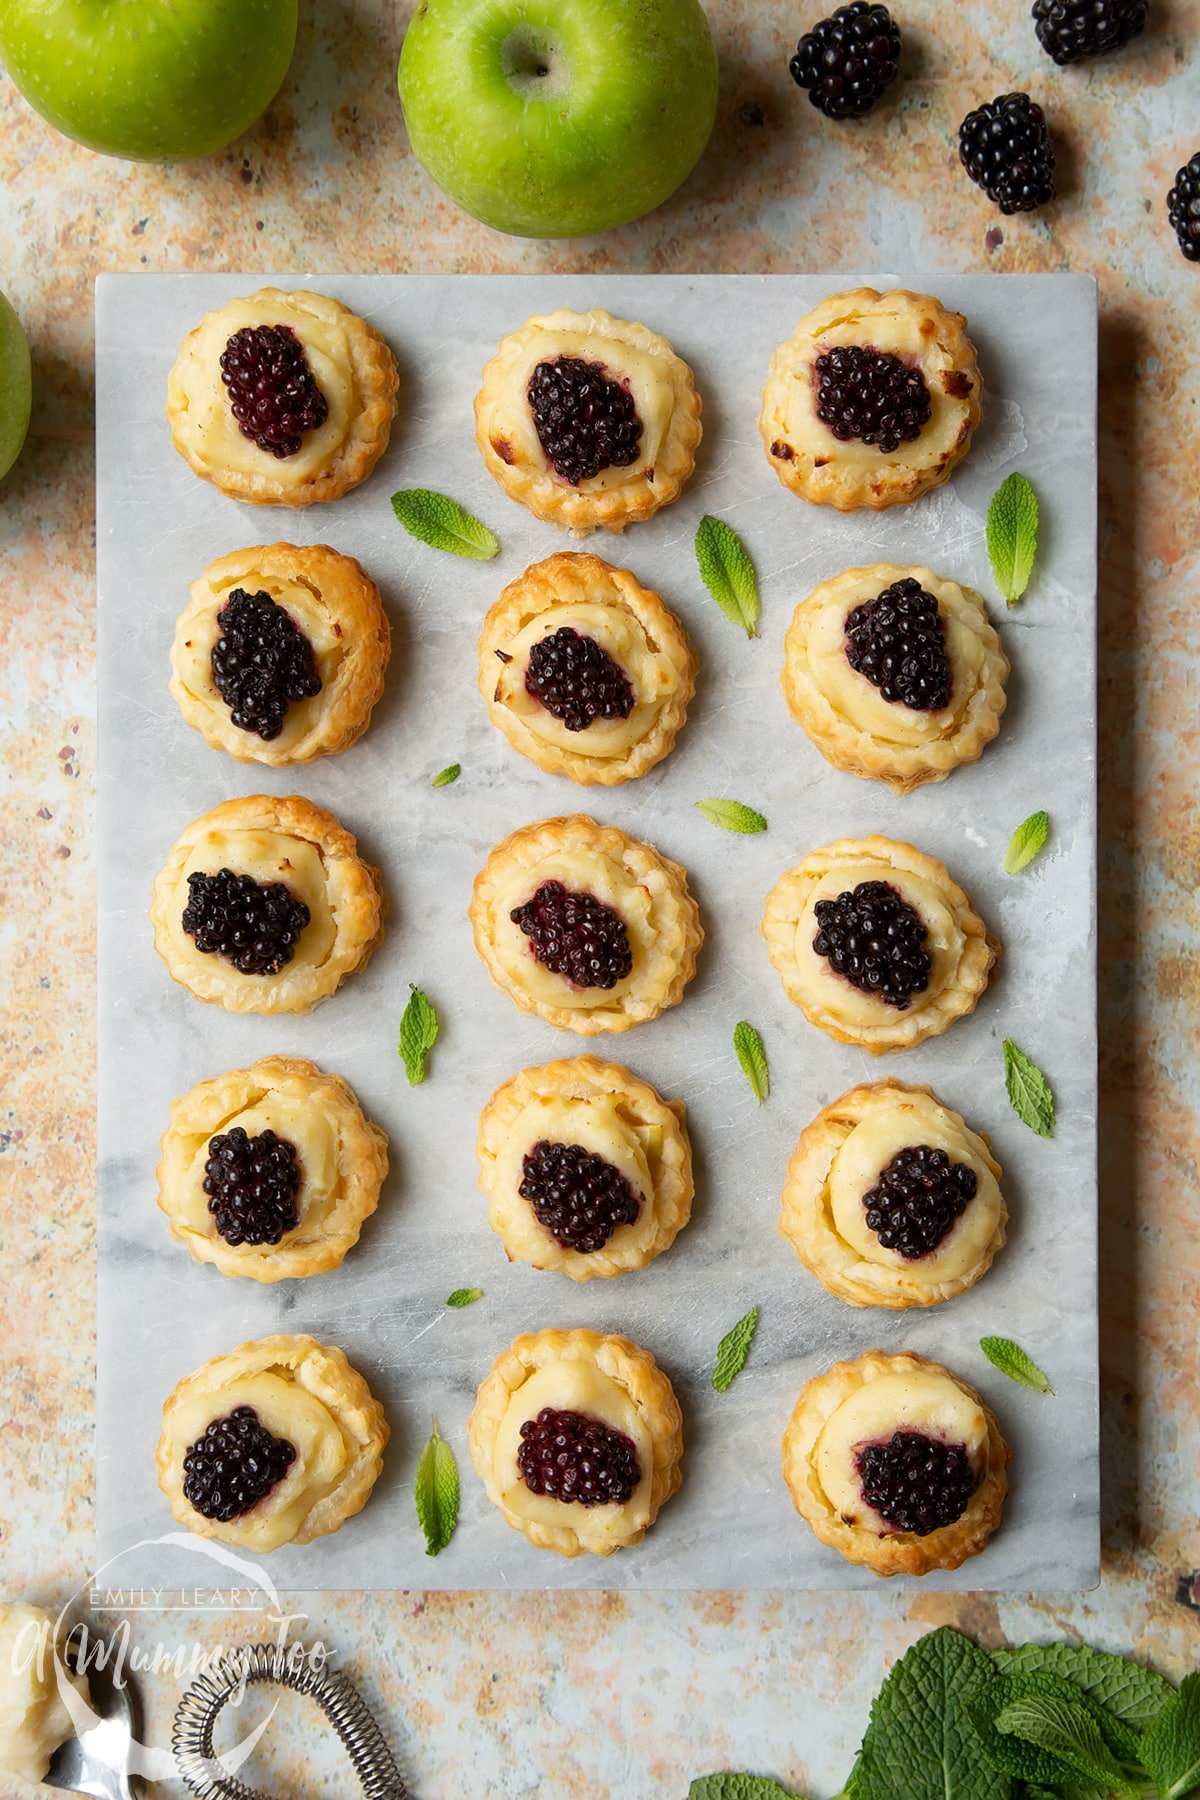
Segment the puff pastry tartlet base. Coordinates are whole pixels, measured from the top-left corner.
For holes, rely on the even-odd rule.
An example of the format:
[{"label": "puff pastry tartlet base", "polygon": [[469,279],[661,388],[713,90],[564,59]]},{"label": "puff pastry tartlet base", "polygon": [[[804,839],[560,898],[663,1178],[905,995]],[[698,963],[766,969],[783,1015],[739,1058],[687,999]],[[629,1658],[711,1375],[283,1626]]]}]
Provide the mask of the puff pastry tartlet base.
[{"label": "puff pastry tartlet base", "polygon": [[[789,1162],[778,1227],[799,1258],[832,1295],[852,1305],[903,1309],[936,1305],[966,1291],[982,1278],[1006,1240],[1007,1210],[999,1186],[1002,1172],[985,1139],[970,1129],[960,1115],[938,1101],[931,1088],[886,1081],[854,1087],[821,1110],[803,1132]],[[978,1190],[953,1228],[933,1251],[915,1260],[883,1247],[866,1224],[861,1199],[899,1150],[920,1143],[947,1150],[953,1161],[966,1164],[975,1171]],[[838,1159],[849,1144],[848,1164]]]},{"label": "puff pastry tartlet base", "polygon": [[[665,338],[639,323],[619,320],[601,309],[583,313],[564,309],[531,317],[521,329],[507,336],[486,368],[475,402],[476,440],[488,470],[507,494],[541,519],[581,537],[600,527],[615,534],[675,501],[692,472],[702,435],[701,402],[691,370]],[[540,443],[527,396],[528,384],[538,363],[566,356],[600,364],[608,378],[626,382],[643,426],[638,460],[625,467],[612,466],[574,486],[557,476]]]},{"label": "puff pastry tartlet base", "polygon": [[74,1695],[84,1710],[82,1728],[94,1723],[88,1679],[70,1666],[65,1657],[65,1619],[24,1601],[0,1602],[0,1770],[36,1785],[44,1780],[55,1752],[78,1730],[71,1712],[77,1710]]},{"label": "puff pastry tartlet base", "polygon": [[[983,1549],[1001,1521],[1008,1488],[1007,1468],[1009,1453],[997,1419],[974,1388],[938,1364],[912,1352],[889,1354],[873,1350],[852,1361],[841,1362],[805,1384],[783,1437],[783,1471],[794,1505],[820,1541],[835,1549],[846,1561],[869,1567],[879,1576],[923,1575],[937,1569],[952,1570]],[[838,1409],[874,1380],[899,1377],[918,1397],[926,1381],[949,1382],[974,1420],[978,1453],[987,1459],[983,1478],[963,1513],[952,1523],[923,1536],[891,1528],[862,1500],[855,1518],[848,1520],[825,1492],[817,1467],[822,1434]],[[913,1422],[897,1416],[887,1425],[880,1421],[879,1436]]]},{"label": "puff pastry tartlet base", "polygon": [[[621,1066],[585,1056],[524,1069],[496,1090],[481,1114],[477,1144],[480,1186],[488,1202],[489,1225],[502,1241],[509,1260],[527,1262],[541,1270],[556,1270],[579,1282],[643,1269],[670,1246],[690,1218],[694,1187],[684,1102],[662,1100],[652,1087]],[[601,1250],[583,1252],[563,1246],[537,1221],[530,1203],[519,1194],[524,1155],[540,1140],[581,1144],[619,1169],[644,1200],[636,1221],[618,1227]]]},{"label": "puff pastry tartlet base", "polygon": [[[388,1168],[388,1140],[383,1131],[367,1120],[349,1084],[304,1058],[268,1056],[251,1065],[201,1082],[173,1103],[169,1126],[162,1136],[157,1174],[159,1207],[167,1217],[171,1233],[199,1262],[211,1264],[227,1276],[245,1276],[264,1283],[319,1274],[338,1267],[359,1237],[363,1223],[375,1210]],[[204,1167],[210,1138],[239,1126],[256,1136],[269,1129],[295,1145],[302,1176],[297,1198],[298,1224],[277,1243],[230,1245],[218,1231],[203,1191]]]},{"label": "puff pastry tartlet base", "polygon": [[[857,1046],[874,1055],[909,1048],[948,1029],[958,1019],[971,1013],[990,983],[1001,947],[974,911],[969,898],[940,861],[907,844],[877,835],[861,839],[844,839],[810,853],[799,865],[784,874],[767,896],[761,928],[771,962],[781,976],[787,994],[813,1024],[837,1041]],[[815,903],[869,879],[889,883],[919,913],[929,932],[926,947],[934,959],[929,984],[903,1011],[857,989],[811,948],[816,929],[812,910]]]},{"label": "puff pastry tartlet base", "polygon": [[[176,842],[154,884],[150,913],[156,948],[173,978],[196,998],[232,1011],[267,1015],[304,1012],[333,993],[347,974],[364,967],[383,936],[383,894],[380,873],[358,856],[355,838],[332,814],[299,796],[252,795],[224,802],[191,823]],[[312,916],[290,961],[275,975],[244,975],[219,955],[199,952],[180,923],[187,900],[187,875],[194,870],[215,873],[225,866],[263,882],[283,881],[308,906]]]},{"label": "puff pastry tartlet base", "polygon": [[[184,340],[168,380],[167,416],[174,446],[196,473],[231,498],[251,504],[297,507],[335,500],[367,478],[386,449],[395,412],[399,378],[394,354],[376,330],[337,300],[306,290],[287,291],[268,287],[207,314]],[[301,342],[314,377],[329,404],[326,423],[308,433],[297,455],[279,460],[243,435],[233,416],[218,362],[229,338],[241,328],[265,325],[290,327]]]},{"label": "puff pastry tartlet base", "polygon": [[[698,909],[689,892],[684,868],[617,828],[601,826],[586,814],[552,818],[518,829],[494,849],[475,881],[470,912],[476,947],[495,984],[523,1011],[534,1014],[554,1026],[586,1036],[622,1032],[652,1019],[678,1002],[692,977],[703,938]],[[577,891],[590,891],[621,914],[628,931],[634,962],[630,974],[610,989],[574,990],[567,978],[544,969],[509,913],[551,879]]]},{"label": "puff pastry tartlet base", "polygon": [[[296,765],[350,748],[367,730],[373,709],[383,692],[391,647],[390,627],[377,587],[358,562],[323,545],[298,546],[283,542],[232,552],[212,563],[192,586],[190,601],[178,620],[172,649],[170,690],[186,720],[215,748],[242,762],[274,767]],[[235,589],[266,594],[286,612],[311,645],[322,690],[311,698],[289,703],[281,732],[271,741],[236,726],[213,678],[211,654],[222,633],[217,617]]]},{"label": "puff pastry tartlet base", "polygon": [[[783,485],[806,500],[844,511],[885,508],[912,501],[945,482],[967,453],[982,412],[983,382],[964,316],[949,311],[932,297],[901,289],[885,293],[863,288],[832,295],[798,322],[794,335],[774,351],[762,397],[759,427],[769,462]],[[814,363],[822,351],[851,345],[883,351],[920,368],[931,398],[931,416],[918,437],[887,454],[858,440],[840,441],[816,415]]]},{"label": "puff pastry tartlet base", "polygon": [[[646,773],[671,751],[694,693],[698,659],[681,625],[656,593],[642,586],[629,571],[612,566],[593,554],[563,552],[535,564],[507,586],[486,617],[479,643],[479,684],[493,722],[517,751],[548,773],[564,775],[582,785],[617,785]],[[526,691],[525,677],[533,644],[566,625],[597,642],[621,668],[635,692],[635,705],[628,719],[597,720],[573,733]]]},{"label": "puff pastry tartlet base", "polygon": [[[1005,707],[1009,663],[980,595],[925,568],[882,563],[849,569],[814,589],[797,607],[785,638],[784,694],[790,711],[829,763],[850,774],[880,780],[896,793],[907,793],[924,783],[944,780],[956,767],[976,761],[998,732]],[[845,655],[845,622],[852,611],[904,578],[912,578],[939,602],[953,684],[949,706],[936,711],[921,711],[887,699],[864,676],[852,669]]]},{"label": "puff pastry tartlet base", "polygon": [[[481,1386],[467,1427],[471,1463],[508,1524],[536,1546],[572,1558],[584,1552],[606,1556],[640,1542],[663,1505],[681,1486],[682,1415],[670,1382],[650,1353],[625,1338],[584,1329],[550,1329],[520,1336],[498,1358]],[[633,1438],[643,1475],[637,1489],[625,1504],[587,1507],[532,1494],[521,1479],[513,1447],[519,1443],[519,1424],[547,1406],[584,1412]]]},{"label": "puff pastry tartlet base", "polygon": [[[364,1506],[379,1475],[389,1430],[382,1408],[363,1377],[337,1347],[324,1346],[309,1336],[281,1334],[246,1343],[208,1362],[177,1385],[164,1405],[162,1433],[156,1451],[157,1480],[177,1521],[197,1535],[256,1552],[266,1552],[287,1543],[301,1545],[334,1532]],[[208,1519],[194,1509],[183,1495],[183,1456],[211,1422],[249,1403],[267,1430],[292,1442],[298,1454],[283,1479],[248,1512],[227,1522]]]}]

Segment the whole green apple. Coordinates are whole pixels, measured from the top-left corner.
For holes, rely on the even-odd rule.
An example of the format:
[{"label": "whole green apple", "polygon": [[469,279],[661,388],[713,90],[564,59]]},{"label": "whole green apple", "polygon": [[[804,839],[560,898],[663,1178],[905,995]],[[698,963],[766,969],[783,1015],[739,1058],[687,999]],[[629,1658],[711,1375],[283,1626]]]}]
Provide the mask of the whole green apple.
[{"label": "whole green apple", "polygon": [[0,0],[0,58],[24,98],[57,129],[93,150],[125,158],[174,161],[209,155],[223,148],[253,125],[281,86],[294,50],[299,0]]},{"label": "whole green apple", "polygon": [[399,90],[413,151],[432,177],[467,213],[514,236],[567,237],[594,233],[639,217],[667,199],[690,173],[710,137],[717,103],[717,58],[700,0],[420,0],[401,47]]},{"label": "whole green apple", "polygon": [[25,440],[30,419],[32,392],[32,373],[29,346],[18,316],[5,295],[0,291],[0,481],[6,475],[16,460]]}]

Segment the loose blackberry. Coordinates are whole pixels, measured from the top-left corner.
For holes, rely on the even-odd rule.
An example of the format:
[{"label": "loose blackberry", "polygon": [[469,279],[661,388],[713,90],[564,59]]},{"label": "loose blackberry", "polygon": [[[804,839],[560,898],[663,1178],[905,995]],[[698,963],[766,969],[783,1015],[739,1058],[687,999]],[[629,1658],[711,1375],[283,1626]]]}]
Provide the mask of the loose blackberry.
[{"label": "loose blackberry", "polygon": [[221,378],[229,394],[231,409],[243,434],[261,449],[282,460],[299,452],[304,434],[323,425],[328,416],[328,402],[312,374],[302,342],[291,327],[264,325],[240,329],[229,338],[220,358]]},{"label": "loose blackberry", "polygon": [[816,414],[840,442],[855,439],[878,447],[883,454],[891,454],[904,442],[916,439],[931,416],[931,400],[922,372],[890,354],[866,346],[839,346],[816,356],[814,364],[817,385]]},{"label": "loose blackberry", "polygon": [[285,610],[268,594],[235,588],[216,617],[221,634],[212,650],[211,663],[214,684],[229,709],[233,725],[268,741],[280,736],[289,702],[316,696],[322,685],[315,666],[311,643]]},{"label": "loose blackberry", "polygon": [[1021,92],[1001,96],[970,112],[959,127],[959,154],[970,177],[1006,215],[1034,210],[1054,198],[1055,157],[1042,108]]},{"label": "loose blackberry", "polygon": [[867,1224],[883,1247],[914,1261],[935,1250],[952,1229],[977,1192],[978,1178],[970,1165],[951,1162],[946,1150],[923,1144],[900,1149],[863,1197]]},{"label": "loose blackberry", "polygon": [[872,994],[899,1010],[907,1009],[913,995],[926,990],[933,962],[923,946],[929,933],[917,913],[888,882],[862,881],[851,891],[844,891],[835,898],[818,900],[814,909],[819,929],[812,943],[816,954],[829,959],[832,967],[861,991]]},{"label": "loose blackberry", "polygon": [[235,1126],[227,1133],[214,1135],[209,1141],[203,1190],[209,1197],[207,1206],[223,1239],[232,1246],[276,1244],[300,1222],[295,1202],[302,1179],[295,1146],[269,1128],[251,1137],[242,1126]]},{"label": "loose blackberry", "polygon": [[204,1517],[226,1523],[247,1513],[278,1484],[296,1458],[296,1448],[291,1442],[274,1436],[260,1421],[254,1408],[243,1404],[224,1417],[213,1420],[185,1454],[183,1492],[190,1505]]},{"label": "loose blackberry", "polygon": [[1200,261],[1200,150],[1177,173],[1175,184],[1167,195],[1169,220],[1177,236],[1182,254],[1190,261]]},{"label": "loose blackberry", "polygon": [[557,474],[572,486],[592,478],[607,468],[633,465],[640,452],[642,425],[628,387],[608,378],[599,364],[564,356],[537,365],[526,389],[539,441]]},{"label": "loose blackberry", "polygon": [[206,954],[220,954],[244,975],[275,974],[291,960],[302,933],[310,920],[310,909],[282,883],[258,884],[252,877],[223,868],[215,874],[195,872],[188,876],[189,899],[182,915],[182,927],[193,939],[197,949]]},{"label": "loose blackberry", "polygon": [[566,625],[538,641],[530,652],[525,679],[526,690],[572,733],[584,730],[596,719],[626,719],[634,708],[635,692],[623,670],[598,642]]},{"label": "loose blackberry", "polygon": [[901,36],[885,5],[855,0],[853,4],[841,6],[802,37],[788,67],[795,83],[808,92],[809,102],[833,120],[860,116],[869,111],[896,77],[901,53]]},{"label": "loose blackberry", "polygon": [[939,710],[950,704],[953,676],[946,651],[944,627],[938,603],[914,578],[906,577],[886,588],[877,597],[854,608],[846,620],[846,656],[851,667],[873,684],[888,701],[901,703],[913,710]]},{"label": "loose blackberry", "polygon": [[642,1477],[636,1447],[629,1437],[592,1417],[571,1411],[543,1408],[536,1419],[522,1423],[517,1458],[521,1477],[532,1493],[588,1507],[607,1504],[623,1505],[635,1491]]},{"label": "loose blackberry", "polygon": [[955,1522],[964,1512],[980,1483],[963,1444],[948,1444],[917,1431],[900,1429],[887,1441],[858,1449],[855,1459],[865,1501],[890,1524],[901,1530],[923,1536]]},{"label": "loose blackberry", "polygon": [[512,910],[510,916],[531,943],[534,955],[549,971],[563,975],[578,988],[612,989],[632,971],[632,956],[627,927],[617,911],[590,893],[570,890],[559,881],[545,881],[526,904]]},{"label": "loose blackberry", "polygon": [[617,1167],[580,1145],[539,1140],[524,1157],[519,1194],[530,1202],[537,1220],[563,1248],[586,1254],[602,1249],[618,1227],[637,1221],[643,1199]]},{"label": "loose blackberry", "polygon": [[1148,16],[1149,0],[1034,0],[1032,12],[1039,43],[1055,63],[1061,66],[1112,52],[1141,34]]}]

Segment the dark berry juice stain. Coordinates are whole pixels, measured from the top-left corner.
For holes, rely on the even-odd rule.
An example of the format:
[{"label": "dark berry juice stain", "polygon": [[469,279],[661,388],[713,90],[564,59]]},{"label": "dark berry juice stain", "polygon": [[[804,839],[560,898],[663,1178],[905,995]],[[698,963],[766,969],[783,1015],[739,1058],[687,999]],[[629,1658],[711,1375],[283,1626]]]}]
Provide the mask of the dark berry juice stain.
[{"label": "dark berry juice stain", "polygon": [[617,1167],[580,1145],[541,1140],[523,1157],[523,1176],[518,1193],[530,1202],[537,1221],[565,1249],[588,1255],[603,1248],[618,1228],[637,1221],[643,1199]]},{"label": "dark berry juice stain", "polygon": [[908,1007],[913,996],[927,988],[933,960],[923,946],[929,932],[917,913],[888,882],[867,880],[833,898],[817,900],[814,910],[819,929],[812,943],[815,954],[829,959],[832,968],[860,991],[871,994],[900,1011]]},{"label": "dark berry juice stain", "polygon": [[554,470],[561,479],[573,486],[595,477],[608,467],[626,467],[637,461],[643,428],[631,393],[625,385],[608,377],[600,364],[565,356],[537,364],[528,385],[527,395],[539,441]]},{"label": "dark berry juice stain", "polygon": [[534,957],[550,971],[564,976],[577,988],[611,989],[631,973],[633,960],[627,928],[619,913],[590,893],[570,890],[557,880],[542,883],[528,902],[512,910],[510,917],[529,940]]},{"label": "dark berry juice stain", "polygon": [[852,609],[845,622],[846,654],[850,667],[865,677],[890,702],[900,702],[912,710],[937,711],[949,705],[952,693],[952,674],[946,650],[944,626],[937,600],[910,576],[890,585],[875,598]]},{"label": "dark berry juice stain", "polygon": [[635,691],[623,670],[598,642],[566,625],[535,643],[530,652],[525,678],[526,691],[572,732],[582,732],[597,719],[627,719],[635,705]]},{"label": "dark berry juice stain", "polygon": [[231,335],[220,358],[221,378],[228,392],[231,409],[243,435],[280,461],[299,453],[305,433],[319,428],[328,419],[328,402],[312,374],[303,345],[291,326],[246,327]]},{"label": "dark berry juice stain", "polygon": [[188,876],[189,899],[182,915],[182,929],[192,937],[198,950],[206,954],[219,954],[241,973],[252,976],[276,974],[290,961],[311,915],[307,904],[293,896],[284,883],[258,884],[252,877],[223,868],[215,874],[195,872]]},{"label": "dark berry juice stain", "polygon": [[931,415],[931,398],[921,371],[889,353],[868,347],[851,345],[835,347],[816,356],[813,367],[817,385],[816,414],[839,441],[857,440],[892,455],[902,443],[917,439]]},{"label": "dark berry juice stain", "polygon": [[544,1408],[536,1418],[521,1425],[518,1464],[522,1479],[532,1493],[587,1507],[609,1504],[622,1505],[632,1496],[642,1478],[636,1447],[629,1437],[592,1417],[567,1410]]},{"label": "dark berry juice stain", "polygon": [[864,1500],[888,1523],[900,1530],[923,1536],[953,1523],[963,1514],[980,1484],[963,1444],[948,1444],[918,1431],[899,1429],[885,1442],[863,1446],[854,1453]]}]

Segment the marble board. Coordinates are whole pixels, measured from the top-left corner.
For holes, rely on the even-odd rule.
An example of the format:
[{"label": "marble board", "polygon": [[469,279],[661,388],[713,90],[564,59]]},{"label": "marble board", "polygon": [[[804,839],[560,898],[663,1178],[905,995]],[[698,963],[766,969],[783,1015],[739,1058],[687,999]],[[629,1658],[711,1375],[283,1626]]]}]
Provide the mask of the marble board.
[{"label": "marble board", "polygon": [[[178,1378],[245,1339],[294,1329],[342,1346],[386,1405],[393,1436],[369,1506],[336,1535],[268,1559],[278,1588],[866,1589],[877,1580],[820,1545],[794,1512],[780,1473],[779,1437],[804,1379],[867,1348],[911,1348],[941,1360],[983,1390],[1012,1444],[1012,1490],[1004,1524],[984,1554],[926,1588],[1071,1591],[1098,1581],[1095,926],[1096,315],[1094,282],[1082,276],[960,276],[871,271],[797,276],[102,276],[97,284],[100,819],[99,1542],[106,1585],[213,1583],[177,1535],[153,1473],[161,1403]],[[482,616],[507,580],[566,541],[501,495],[475,451],[471,406],[482,366],[505,331],[556,305],[599,306],[665,331],[696,371],[706,435],[695,476],[677,505],[594,548],[659,590],[683,619],[702,657],[698,693],[675,751],[653,774],[621,788],[584,790],[532,768],[490,726],[476,686],[475,643]],[[339,1272],[269,1288],[197,1265],[170,1237],[154,1202],[157,1143],[172,1098],[199,1080],[270,1052],[302,1054],[344,1075],[392,1140],[393,1169],[379,1209]],[[308,1017],[265,1019],[202,1006],[171,982],[153,948],[147,910],[152,879],[182,826],[224,798],[256,791],[303,794],[337,812],[383,872],[391,906],[387,941],[367,969]],[[167,374],[182,338],[207,310],[267,282],[332,292],[387,335],[403,369],[400,410],[390,449],[371,481],[339,502],[295,512],[243,507],[196,478],[172,448],[163,412]],[[797,1134],[820,1107],[857,1081],[890,1076],[929,1083],[994,1142],[1012,1215],[1009,1245],[973,1292],[930,1311],[857,1311],[828,1296],[775,1233],[780,1183]],[[829,768],[787,713],[779,685],[783,634],[798,599],[844,566],[882,559],[928,565],[985,593],[1014,666],[1004,730],[978,764],[904,798]],[[985,421],[951,484],[909,507],[843,516],[789,496],[767,466],[755,424],[769,352],[826,293],[864,283],[925,289],[968,315],[987,383]],[[279,538],[331,544],[359,558],[381,584],[396,638],[388,691],[357,748],[290,773],[233,764],[186,726],[167,690],[169,643],[190,582],[219,553]],[[578,809],[647,839],[687,867],[708,936],[698,972],[680,1007],[618,1039],[577,1040],[517,1012],[476,959],[466,912],[472,879],[492,846],[520,824]],[[699,1179],[692,1224],[644,1273],[583,1285],[506,1262],[475,1184],[474,1139],[481,1104],[517,1068],[586,1049],[613,1056],[688,1106]],[[649,1347],[674,1379],[685,1413],[685,1481],[639,1549],[571,1562],[534,1550],[490,1507],[466,1457],[465,1420],[490,1361],[520,1330],[577,1324],[620,1331]],[[872,830],[912,841],[946,862],[1005,946],[999,980],[972,1017],[906,1055],[872,1059],[815,1031],[786,999],[758,932],[764,894],[810,847]],[[1018,466],[1037,486],[1044,518],[1038,567],[1028,597],[1007,614],[988,569],[983,520],[995,485]],[[764,600],[760,636],[747,642],[702,588],[691,544],[706,511],[733,523],[755,556]],[[461,562],[409,539],[394,520],[388,496],[409,485],[448,491],[492,526],[503,546],[494,563]],[[437,1560],[427,1558],[413,1510],[413,1474],[433,1414],[458,1456],[463,1498],[457,1535]],[[1059,1125],[1050,1142],[1031,1135],[1006,1103],[1001,1043],[1009,1035],[1037,1059],[1054,1083]],[[410,980],[430,992],[443,1025],[425,1086],[407,1088],[396,1035]],[[1012,1335],[1050,1372],[1055,1398],[1028,1393],[989,1368],[977,1343],[984,1333]],[[723,1396],[709,1382],[718,1337],[757,1301],[762,1317],[747,1367]],[[1017,879],[1000,868],[1011,829],[1042,805],[1054,819],[1050,849]],[[770,1056],[772,1094],[757,1106],[730,1047],[739,1018],[758,1025]],[[693,809],[704,795],[731,795],[765,812],[771,828],[757,837],[727,836]],[[465,1312],[442,1304],[461,1285],[486,1290]],[[436,791],[430,777],[455,760],[462,778]]]}]

